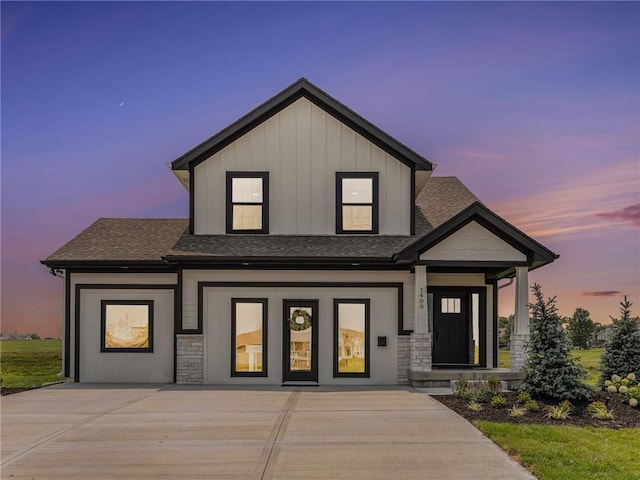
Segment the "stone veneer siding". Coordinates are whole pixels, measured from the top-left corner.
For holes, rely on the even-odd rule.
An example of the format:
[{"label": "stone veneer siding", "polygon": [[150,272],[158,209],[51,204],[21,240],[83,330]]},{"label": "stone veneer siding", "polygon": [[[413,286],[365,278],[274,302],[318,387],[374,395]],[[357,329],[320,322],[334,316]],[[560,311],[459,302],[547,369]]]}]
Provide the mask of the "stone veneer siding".
[{"label": "stone veneer siding", "polygon": [[410,337],[409,343],[410,345],[410,359],[409,370],[412,372],[429,372],[432,368],[432,333],[417,333],[413,332]]},{"label": "stone veneer siding", "polygon": [[526,359],[526,346],[529,341],[530,335],[528,334],[516,334],[512,333],[510,339],[510,370],[516,372],[521,371]]},{"label": "stone veneer siding", "polygon": [[403,336],[398,336],[398,349],[397,370],[398,384],[408,384],[409,382],[408,376],[409,370],[410,356],[410,336],[407,335]]},{"label": "stone veneer siding", "polygon": [[176,335],[176,383],[185,385],[194,384],[203,384],[203,350],[204,348],[203,335],[199,334],[190,334],[186,335]]}]

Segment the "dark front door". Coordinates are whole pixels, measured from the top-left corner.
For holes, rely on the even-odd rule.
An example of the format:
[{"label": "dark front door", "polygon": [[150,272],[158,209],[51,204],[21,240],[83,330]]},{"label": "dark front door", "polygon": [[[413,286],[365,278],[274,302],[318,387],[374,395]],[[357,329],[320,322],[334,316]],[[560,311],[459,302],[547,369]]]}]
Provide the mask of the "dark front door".
[{"label": "dark front door", "polygon": [[469,364],[469,315],[468,294],[459,292],[435,292],[434,297],[434,317],[433,364],[449,364],[454,365]]},{"label": "dark front door", "polygon": [[318,370],[317,365],[318,354],[317,350],[318,340],[318,300],[283,300],[283,381],[307,381],[318,382]]}]

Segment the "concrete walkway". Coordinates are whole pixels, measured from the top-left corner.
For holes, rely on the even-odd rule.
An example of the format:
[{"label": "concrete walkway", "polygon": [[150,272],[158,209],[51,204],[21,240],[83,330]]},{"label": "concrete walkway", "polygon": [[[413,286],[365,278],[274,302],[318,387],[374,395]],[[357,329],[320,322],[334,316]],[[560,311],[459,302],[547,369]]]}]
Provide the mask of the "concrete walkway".
[{"label": "concrete walkway", "polygon": [[422,392],[408,388],[281,388],[203,387],[65,384],[1,398],[2,452],[2,479],[113,479],[188,479],[192,478],[283,479],[506,479],[513,480],[534,478],[465,420]]}]

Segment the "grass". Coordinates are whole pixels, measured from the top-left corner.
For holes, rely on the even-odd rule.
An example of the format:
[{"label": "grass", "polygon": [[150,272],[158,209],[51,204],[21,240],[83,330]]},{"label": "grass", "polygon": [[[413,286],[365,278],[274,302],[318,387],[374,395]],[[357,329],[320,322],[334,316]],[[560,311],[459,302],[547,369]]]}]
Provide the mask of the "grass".
[{"label": "grass", "polygon": [[[596,385],[600,374],[599,365],[601,357],[604,351],[604,348],[594,348],[586,350],[577,349],[572,351],[572,355],[585,367],[589,375],[589,376],[585,381],[585,383],[592,386]],[[510,364],[510,351],[500,349],[498,357],[498,366],[501,368],[509,368]]]},{"label": "grass", "polygon": [[540,480],[582,480],[587,479],[626,480],[640,478],[640,437],[638,429],[622,429],[616,430],[603,428],[541,425],[519,425],[479,421],[474,423],[480,430],[532,472]]},{"label": "grass", "polygon": [[1,382],[2,388],[33,388],[61,381],[57,374],[62,370],[62,340],[1,340],[0,345],[0,362]]},{"label": "grass", "polygon": [[596,385],[600,375],[600,370],[599,366],[601,357],[604,351],[604,348],[593,348],[588,350],[581,350],[577,349],[572,351],[573,356],[579,360],[581,364],[585,367],[590,377],[584,382],[590,385]]}]

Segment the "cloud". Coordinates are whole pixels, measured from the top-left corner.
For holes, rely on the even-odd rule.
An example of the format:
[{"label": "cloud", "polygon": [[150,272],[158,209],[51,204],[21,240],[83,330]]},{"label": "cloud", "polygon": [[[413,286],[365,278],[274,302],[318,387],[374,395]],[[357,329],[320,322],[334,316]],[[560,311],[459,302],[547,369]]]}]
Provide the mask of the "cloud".
[{"label": "cloud", "polygon": [[620,296],[624,295],[624,293],[620,291],[583,291],[582,290],[581,295],[585,296],[596,297],[605,297]]},{"label": "cloud", "polygon": [[[620,205],[628,205],[637,199],[639,181],[638,176],[637,162],[635,160],[609,166],[605,171],[592,172],[547,185],[543,188],[535,187],[535,191],[528,192],[524,191],[518,195],[495,202],[495,211],[534,237],[549,237],[560,238],[588,232],[592,235],[604,233],[605,228],[621,227],[630,223],[637,226],[640,221],[640,203],[624,208]],[[593,204],[600,206],[599,210],[604,210],[606,217],[594,212]],[[595,219],[608,220],[606,225]]]},{"label": "cloud", "polygon": [[609,220],[618,220],[630,223],[635,226],[640,226],[640,203],[626,207],[622,209],[610,212],[606,212],[600,213],[595,214],[596,217]]}]

